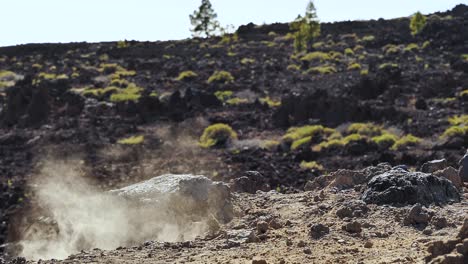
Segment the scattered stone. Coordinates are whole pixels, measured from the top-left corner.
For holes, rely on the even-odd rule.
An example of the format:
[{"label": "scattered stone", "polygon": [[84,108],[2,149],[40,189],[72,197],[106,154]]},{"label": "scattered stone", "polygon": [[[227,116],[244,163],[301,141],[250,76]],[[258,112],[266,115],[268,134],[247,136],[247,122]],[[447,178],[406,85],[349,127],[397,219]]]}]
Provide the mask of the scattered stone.
[{"label": "scattered stone", "polygon": [[434,160],[424,163],[421,167],[421,172],[428,173],[432,173],[441,170],[442,170],[449,166],[448,165],[447,160],[443,159],[439,159],[441,160]]},{"label": "scattered stone", "polygon": [[328,234],[329,234],[330,230],[329,227],[322,224],[315,224],[311,226],[309,235],[314,239],[319,239],[324,236]]},{"label": "scattered stone", "polygon": [[366,204],[362,201],[358,200],[352,200],[354,201],[344,202],[342,206],[340,206],[336,212],[336,215],[340,218],[346,218],[346,217],[350,218],[357,217],[361,217],[366,214],[369,210],[369,209]]},{"label": "scattered stone", "polygon": [[404,218],[403,223],[405,225],[426,226],[427,226],[432,217],[432,213],[427,210],[427,209],[423,208],[420,204],[415,204],[410,210],[407,216]]},{"label": "scattered stone", "polygon": [[373,247],[373,243],[370,241],[366,241],[366,243],[364,245],[365,248],[372,248]]},{"label": "scattered stone", "polygon": [[433,216],[431,220],[431,225],[436,229],[442,229],[448,226],[448,222],[446,218],[442,216]]},{"label": "scattered stone", "polygon": [[342,226],[342,230],[343,230],[350,233],[360,233],[362,231],[362,227],[360,223],[356,221],[352,221],[354,222],[346,223],[346,224]]},{"label": "scattered stone", "polygon": [[465,218],[464,223],[455,239],[451,239],[443,241],[442,240],[431,242],[428,248],[429,255],[425,259],[427,263],[442,263],[447,264],[456,263],[468,263],[468,218]]},{"label": "scattered stone", "polygon": [[463,184],[461,179],[459,175],[458,176],[458,172],[455,168],[451,167],[444,168],[446,169],[435,171],[434,174],[434,175],[438,177],[443,177],[451,181],[454,186],[460,191],[463,186]]},{"label": "scattered stone", "polygon": [[433,175],[419,172],[410,172],[400,169],[395,169],[376,176],[369,182],[362,198],[366,203],[377,204],[381,205],[386,204],[396,205],[413,204],[419,203],[425,205],[435,204],[440,205],[460,201],[460,195],[454,185],[448,180],[444,178],[440,178]]},{"label": "scattered stone", "polygon": [[243,243],[251,243],[258,242],[259,240],[254,231],[250,230],[242,229],[244,230],[228,230],[226,234],[227,235],[227,239],[234,242]]},{"label": "scattered stone", "polygon": [[306,242],[302,240],[300,240],[297,245],[299,247],[305,247],[306,246]]},{"label": "scattered stone", "polygon": [[269,228],[269,224],[268,223],[264,221],[261,221],[257,223],[257,233],[262,234],[266,233],[267,232]]},{"label": "scattered stone", "polygon": [[311,249],[307,247],[307,248],[304,249],[303,252],[308,255],[312,254],[312,253]]}]

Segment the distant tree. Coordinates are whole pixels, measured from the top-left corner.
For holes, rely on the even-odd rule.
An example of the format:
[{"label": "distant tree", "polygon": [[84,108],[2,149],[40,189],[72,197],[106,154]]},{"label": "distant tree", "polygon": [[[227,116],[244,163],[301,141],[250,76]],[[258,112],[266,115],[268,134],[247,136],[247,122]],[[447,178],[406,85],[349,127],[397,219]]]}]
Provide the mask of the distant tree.
[{"label": "distant tree", "polygon": [[189,15],[191,23],[193,27],[191,30],[194,37],[199,36],[204,36],[208,37],[212,36],[215,32],[221,28],[219,22],[216,20],[217,16],[209,0],[203,0],[198,10],[195,10],[193,14]]},{"label": "distant tree", "polygon": [[295,32],[293,33],[294,37],[294,47],[296,52],[300,52],[307,49],[310,42],[316,37],[320,35],[320,23],[316,11],[315,6],[312,0],[310,0],[306,8],[305,16],[298,15],[295,21],[293,21],[290,25],[291,30]]},{"label": "distant tree", "polygon": [[416,34],[420,33],[425,26],[426,24],[427,18],[418,11],[417,13],[412,16],[410,23],[410,27],[412,35],[416,35]]}]

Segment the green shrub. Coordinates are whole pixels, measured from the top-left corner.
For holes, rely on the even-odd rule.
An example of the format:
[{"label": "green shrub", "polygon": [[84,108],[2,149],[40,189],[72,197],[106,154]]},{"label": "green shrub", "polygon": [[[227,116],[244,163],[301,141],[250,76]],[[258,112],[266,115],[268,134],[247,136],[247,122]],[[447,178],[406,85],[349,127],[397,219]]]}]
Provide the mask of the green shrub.
[{"label": "green shrub", "polygon": [[122,41],[118,41],[116,46],[120,49],[121,48],[125,48],[129,47],[129,43],[125,40],[120,40]]},{"label": "green shrub", "polygon": [[206,128],[200,138],[199,145],[205,148],[210,148],[216,146],[224,145],[230,141],[237,139],[237,135],[235,131],[228,125],[220,123],[214,124]]},{"label": "green shrub", "polygon": [[292,127],[288,129],[286,133],[283,137],[283,141],[292,143],[292,142],[308,137],[314,137],[320,135],[330,135],[335,132],[336,132],[336,130],[322,126],[323,125],[306,125],[308,126],[298,127]]},{"label": "green shrub", "polygon": [[425,49],[430,46],[431,42],[429,41],[425,41],[422,46],[421,49]]},{"label": "green shrub", "polygon": [[101,96],[107,95],[105,94],[110,95],[114,93],[119,91],[119,89],[118,87],[110,86],[111,87],[101,88],[86,88],[82,93],[83,96],[102,97]]},{"label": "green shrub", "polygon": [[181,72],[175,80],[178,81],[191,80],[195,79],[198,75],[194,72],[189,70],[190,71],[185,71]]},{"label": "green shrub", "polygon": [[244,58],[241,60],[241,64],[244,65],[255,64],[256,60],[251,58]]},{"label": "green shrub", "polygon": [[219,100],[223,102],[224,102],[228,99],[233,95],[233,92],[228,90],[224,91],[218,91],[213,94],[219,99],[217,100]]},{"label": "green shrub", "polygon": [[364,50],[365,48],[361,45],[357,45],[353,48],[354,52],[360,52]]},{"label": "green shrub", "polygon": [[367,42],[371,42],[375,40],[375,36],[371,35],[366,35],[368,36],[364,36],[362,39],[362,41]]},{"label": "green shrub", "polygon": [[295,64],[291,64],[287,66],[287,70],[294,71],[300,71],[301,69],[301,67],[299,65]]},{"label": "green shrub", "polygon": [[400,150],[405,148],[409,146],[415,146],[419,144],[422,140],[421,139],[410,134],[405,136],[404,136],[396,141],[392,147],[393,150]]},{"label": "green shrub", "polygon": [[273,140],[266,140],[262,142],[260,146],[261,148],[269,150],[273,150],[277,148],[277,147],[280,143],[279,141]]},{"label": "green shrub", "polygon": [[360,135],[369,136],[369,137],[381,135],[383,130],[381,126],[376,125],[372,123],[352,123],[347,129],[347,133],[351,134],[355,133]]},{"label": "green shrub", "polygon": [[460,115],[449,117],[448,120],[450,124],[455,126],[462,125],[468,125],[468,115],[464,114],[465,115]]},{"label": "green shrub", "polygon": [[344,55],[340,52],[336,51],[331,51],[330,50],[329,55],[332,60],[339,61],[343,56]]},{"label": "green shrub", "polygon": [[265,98],[260,98],[260,102],[266,104],[264,103],[268,104],[269,107],[276,107],[281,106],[281,101],[277,101],[273,100],[269,97],[263,97]]},{"label": "green shrub", "polygon": [[244,104],[249,102],[248,99],[240,98],[237,97],[229,99],[226,101],[227,104],[232,105],[237,105]]},{"label": "green shrub", "polygon": [[404,49],[405,52],[411,52],[419,50],[419,48],[418,44],[414,43],[411,43],[407,45]]},{"label": "green shrub", "polygon": [[359,70],[361,69],[361,65],[359,63],[353,62],[355,63],[351,63],[347,68],[347,70]]},{"label": "green shrub", "polygon": [[312,139],[312,136],[307,136],[309,137],[305,137],[294,141],[293,142],[291,145],[291,150],[295,150],[302,146],[302,145],[310,143]]},{"label": "green shrub", "polygon": [[468,126],[452,126],[448,128],[447,128],[441,136],[441,138],[445,138],[462,137],[466,137],[468,134]]},{"label": "green shrub", "polygon": [[118,89],[117,92],[113,93],[110,98],[111,103],[112,102],[121,102],[134,101],[134,102],[138,101],[141,96],[141,92],[143,88],[138,87],[134,84],[130,84],[127,88],[123,89]]},{"label": "green shrub", "polygon": [[461,56],[463,60],[468,62],[468,54],[465,54],[461,55]]},{"label": "green shrub", "polygon": [[392,63],[384,63],[380,65],[379,66],[378,68],[382,70],[384,69],[393,68],[398,68],[399,66],[398,64]]},{"label": "green shrub", "polygon": [[387,149],[394,145],[395,143],[398,139],[398,137],[392,134],[387,133],[381,134],[383,135],[373,137],[372,140],[375,143],[380,147],[386,149]]},{"label": "green shrub", "polygon": [[300,168],[304,170],[318,170],[320,171],[324,169],[322,165],[321,165],[315,161],[308,162],[304,161],[303,160],[300,164]]},{"label": "green shrub", "polygon": [[42,72],[38,74],[38,77],[47,80],[53,80],[68,79],[68,76],[64,74],[55,74]]},{"label": "green shrub", "polygon": [[128,145],[135,145],[143,143],[144,139],[144,136],[142,135],[140,136],[135,136],[127,138],[126,138],[119,140],[118,141],[119,144]]},{"label": "green shrub", "polygon": [[369,70],[368,69],[365,69],[361,70],[360,74],[363,75],[368,75],[369,74]]},{"label": "green shrub", "polygon": [[361,135],[356,133],[357,134],[351,134],[342,139],[342,143],[343,141],[344,145],[346,145],[352,142],[359,141],[363,139],[363,135],[362,137]]},{"label": "green shrub", "polygon": [[318,67],[313,67],[307,70],[307,74],[330,74],[338,72],[334,66],[316,66]]},{"label": "green shrub", "polygon": [[313,147],[312,150],[316,152],[321,152],[322,150],[331,149],[339,149],[343,147],[345,145],[342,139],[332,139],[330,140],[321,142],[321,143]]},{"label": "green shrub", "polygon": [[324,52],[316,51],[314,52],[308,53],[302,57],[301,58],[300,60],[305,61],[311,62],[312,61],[320,61],[322,62],[327,61],[332,59],[329,54],[328,54]]},{"label": "green shrub", "polygon": [[354,51],[350,48],[346,48],[345,51],[345,55],[350,56],[354,55]]},{"label": "green shrub", "polygon": [[399,46],[397,46],[393,44],[388,44],[383,47],[384,54],[388,56],[388,55],[392,55],[397,54],[401,51]]},{"label": "green shrub", "polygon": [[234,81],[234,77],[232,76],[230,72],[224,71],[215,71],[209,78],[207,81],[209,83],[214,83],[212,82],[221,83],[230,83]]},{"label": "green shrub", "polygon": [[16,74],[14,72],[10,71],[0,71],[0,80],[9,80],[15,78]]},{"label": "green shrub", "polygon": [[410,24],[410,28],[412,35],[416,35],[416,34],[420,33],[425,26],[426,24],[427,18],[418,11],[411,19]]},{"label": "green shrub", "polygon": [[316,42],[311,46],[315,49],[319,49],[325,46],[325,43],[323,42]]}]

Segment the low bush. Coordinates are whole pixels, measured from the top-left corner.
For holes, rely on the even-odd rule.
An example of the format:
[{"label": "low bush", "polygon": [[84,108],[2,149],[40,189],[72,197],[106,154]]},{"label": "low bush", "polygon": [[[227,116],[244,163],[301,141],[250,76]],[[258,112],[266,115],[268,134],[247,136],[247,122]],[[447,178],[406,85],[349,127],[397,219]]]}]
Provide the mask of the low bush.
[{"label": "low bush", "polygon": [[380,126],[376,125],[372,123],[352,123],[347,129],[347,133],[351,134],[355,133],[361,135],[372,137],[373,136],[377,136],[382,134],[383,128]]},{"label": "low bush", "polygon": [[199,143],[200,147],[209,148],[217,146],[222,146],[226,145],[230,141],[237,139],[237,135],[235,131],[228,125],[220,123],[214,124],[206,128],[200,138]]},{"label": "low bush", "polygon": [[308,162],[304,161],[303,160],[300,164],[300,168],[304,170],[318,170],[320,171],[324,169],[324,167],[315,161]]},{"label": "low bush", "polygon": [[330,74],[338,72],[334,66],[316,66],[318,67],[313,67],[308,69],[306,73],[309,74]]},{"label": "low bush", "polygon": [[281,101],[276,101],[272,99],[269,97],[263,97],[265,98],[260,98],[259,102],[266,104],[270,107],[277,107],[281,106]]},{"label": "low bush", "polygon": [[128,145],[135,145],[143,143],[144,139],[144,136],[142,135],[138,136],[134,136],[127,138],[126,138],[119,140],[118,141],[119,144]]},{"label": "low bush", "polygon": [[391,147],[395,144],[398,139],[399,138],[395,135],[387,133],[385,133],[379,136],[372,137],[372,141],[377,144],[380,148],[387,149]]},{"label": "low bush", "polygon": [[241,64],[244,65],[248,65],[255,64],[256,60],[251,58],[244,58],[241,60]]},{"label": "low bush", "polygon": [[130,84],[127,88],[123,89],[118,89],[117,92],[113,93],[110,98],[111,103],[112,102],[124,102],[131,101],[135,102],[138,101],[141,96],[141,92],[143,88],[138,87],[134,84]]},{"label": "low bush", "polygon": [[361,69],[361,65],[358,63],[354,62],[354,63],[349,64],[347,68],[347,70],[359,70]]},{"label": "low bush", "polygon": [[410,146],[414,146],[418,145],[422,140],[421,139],[410,134],[405,136],[404,136],[397,140],[392,147],[393,150],[400,150]]},{"label": "low bush", "polygon": [[229,105],[237,105],[244,104],[249,102],[248,99],[240,98],[236,97],[234,98],[229,99],[225,102]]},{"label": "low bush", "polygon": [[322,62],[327,61],[332,59],[329,54],[328,54],[324,52],[316,51],[314,52],[308,53],[300,58],[300,60],[305,61],[311,62],[312,61],[318,61]]},{"label": "low bush", "polygon": [[224,84],[233,82],[234,80],[234,78],[230,72],[224,71],[215,71],[209,78],[207,81],[209,83],[224,83]]},{"label": "low bush", "polygon": [[175,80],[178,81],[187,81],[195,79],[198,75],[195,72],[191,71],[182,71]]},{"label": "low bush", "polygon": [[213,94],[219,99],[217,100],[219,100],[223,102],[224,102],[230,98],[233,94],[233,92],[229,90],[225,90],[227,91],[218,91]]}]

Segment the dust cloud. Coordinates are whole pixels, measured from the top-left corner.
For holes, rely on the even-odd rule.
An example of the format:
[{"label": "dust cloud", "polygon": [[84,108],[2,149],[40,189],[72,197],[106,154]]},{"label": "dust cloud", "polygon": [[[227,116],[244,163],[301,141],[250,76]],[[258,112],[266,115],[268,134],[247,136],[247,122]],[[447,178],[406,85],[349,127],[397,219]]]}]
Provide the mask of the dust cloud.
[{"label": "dust cloud", "polygon": [[138,206],[117,196],[99,190],[82,176],[79,162],[68,162],[50,161],[44,163],[39,175],[31,186],[32,190],[35,194],[39,213],[35,212],[35,216],[41,215],[42,217],[33,221],[22,228],[20,245],[22,249],[20,255],[28,259],[63,259],[82,250],[97,248],[110,250],[122,246],[128,246],[137,245],[149,240],[165,241],[170,242],[190,240],[204,233],[207,229],[206,221],[202,219],[191,219],[183,215],[174,215],[168,210]]}]

